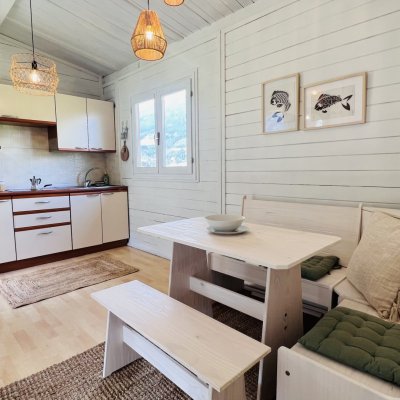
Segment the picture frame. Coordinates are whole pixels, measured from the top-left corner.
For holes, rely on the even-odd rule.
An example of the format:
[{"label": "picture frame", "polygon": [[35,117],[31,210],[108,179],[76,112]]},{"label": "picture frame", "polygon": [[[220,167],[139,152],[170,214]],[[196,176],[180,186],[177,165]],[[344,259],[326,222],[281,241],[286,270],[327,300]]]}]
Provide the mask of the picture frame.
[{"label": "picture frame", "polygon": [[367,72],[362,72],[312,84],[304,87],[303,106],[304,104],[303,120],[304,130],[318,129],[357,124],[361,124],[366,122],[366,104]]},{"label": "picture frame", "polygon": [[274,133],[296,131],[299,129],[299,100],[300,78],[300,74],[296,73],[264,82],[262,84],[262,113],[263,133]]}]

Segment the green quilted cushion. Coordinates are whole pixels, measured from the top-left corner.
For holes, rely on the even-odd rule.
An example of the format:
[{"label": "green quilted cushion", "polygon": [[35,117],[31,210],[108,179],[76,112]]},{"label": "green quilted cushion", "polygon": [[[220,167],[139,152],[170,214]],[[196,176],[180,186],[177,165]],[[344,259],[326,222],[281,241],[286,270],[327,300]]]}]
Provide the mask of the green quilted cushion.
[{"label": "green quilted cushion", "polygon": [[314,256],[304,261],[301,265],[301,274],[302,278],[310,280],[315,281],[321,278],[330,272],[332,268],[336,267],[339,262],[339,258],[334,256]]},{"label": "green quilted cushion", "polygon": [[346,365],[375,376],[400,386],[400,325],[357,311],[342,307],[337,307],[330,311],[316,324],[314,328],[298,341],[308,349]]}]

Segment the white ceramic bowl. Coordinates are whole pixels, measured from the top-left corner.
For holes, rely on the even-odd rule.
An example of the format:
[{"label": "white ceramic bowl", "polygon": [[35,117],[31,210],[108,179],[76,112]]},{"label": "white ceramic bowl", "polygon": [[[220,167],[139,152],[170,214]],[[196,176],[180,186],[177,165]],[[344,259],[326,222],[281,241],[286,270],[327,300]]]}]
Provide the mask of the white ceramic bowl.
[{"label": "white ceramic bowl", "polygon": [[229,232],[234,231],[239,228],[242,223],[245,219],[245,217],[238,215],[233,215],[225,214],[223,215],[212,215],[205,217],[210,227],[217,231]]}]

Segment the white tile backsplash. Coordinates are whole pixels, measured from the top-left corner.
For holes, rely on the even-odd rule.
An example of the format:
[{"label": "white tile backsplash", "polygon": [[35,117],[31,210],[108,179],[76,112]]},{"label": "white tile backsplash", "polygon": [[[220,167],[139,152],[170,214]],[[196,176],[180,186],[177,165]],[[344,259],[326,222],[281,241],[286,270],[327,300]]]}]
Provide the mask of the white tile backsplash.
[{"label": "white tile backsplash", "polygon": [[49,152],[48,147],[48,140],[47,129],[41,128],[24,127],[4,125],[0,125],[0,181],[4,181],[8,188],[30,188],[30,183],[29,179],[34,175],[42,179],[42,184],[65,185],[78,185],[83,183],[85,173],[89,168],[98,167],[102,171],[94,171],[91,176],[91,179],[102,179],[103,173],[106,168],[106,162],[104,154]]}]

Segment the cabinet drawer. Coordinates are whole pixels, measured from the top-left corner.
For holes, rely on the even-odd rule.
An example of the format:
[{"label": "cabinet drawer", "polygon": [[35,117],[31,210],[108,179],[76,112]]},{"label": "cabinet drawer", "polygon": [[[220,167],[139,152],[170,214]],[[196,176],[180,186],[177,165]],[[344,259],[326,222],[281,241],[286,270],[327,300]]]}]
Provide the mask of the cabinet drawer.
[{"label": "cabinet drawer", "polygon": [[71,226],[69,225],[64,226],[17,232],[15,233],[17,254],[17,260],[19,260],[41,256],[70,250],[72,249],[71,236]]},{"label": "cabinet drawer", "polygon": [[50,196],[46,197],[39,197],[23,198],[13,199],[13,211],[15,212],[30,211],[51,209],[68,208],[70,207],[69,200],[69,196]]},{"label": "cabinet drawer", "polygon": [[70,211],[60,211],[58,212],[54,212],[38,213],[32,214],[18,215],[14,216],[14,224],[15,228],[21,228],[37,226],[62,223],[70,222]]}]

